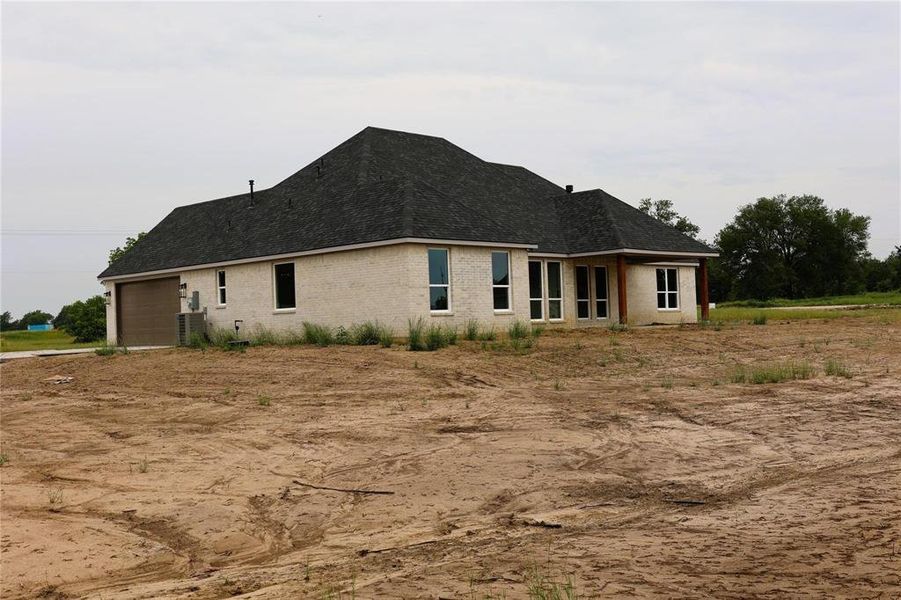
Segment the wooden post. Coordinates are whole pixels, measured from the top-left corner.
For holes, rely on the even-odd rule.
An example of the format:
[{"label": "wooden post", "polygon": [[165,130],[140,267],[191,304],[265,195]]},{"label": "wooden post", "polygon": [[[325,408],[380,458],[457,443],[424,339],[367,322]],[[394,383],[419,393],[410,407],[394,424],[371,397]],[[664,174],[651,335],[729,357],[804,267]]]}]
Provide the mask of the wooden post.
[{"label": "wooden post", "polygon": [[627,324],[628,314],[626,284],[626,264],[624,255],[620,254],[617,257],[617,280],[618,294],[619,316],[619,322],[622,324]]},{"label": "wooden post", "polygon": [[702,257],[699,261],[700,291],[701,317],[702,321],[709,321],[709,292],[707,258]]}]

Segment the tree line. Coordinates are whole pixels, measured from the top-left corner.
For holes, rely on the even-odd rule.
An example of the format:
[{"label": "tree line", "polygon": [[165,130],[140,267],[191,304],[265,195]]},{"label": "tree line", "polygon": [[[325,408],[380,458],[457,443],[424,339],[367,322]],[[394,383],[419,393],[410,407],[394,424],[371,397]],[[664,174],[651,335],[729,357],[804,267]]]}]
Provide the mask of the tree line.
[{"label": "tree line", "polygon": [[26,330],[31,325],[51,323],[55,329],[62,330],[74,337],[76,342],[90,342],[102,339],[106,336],[106,304],[104,296],[96,295],[84,301],[80,300],[71,304],[65,305],[55,317],[51,314],[40,310],[30,311],[18,320],[12,320],[9,311],[3,312],[0,316],[0,330]]},{"label": "tree line", "polygon": [[[711,244],[721,255],[709,261],[710,301],[788,299],[901,290],[901,246],[897,246],[887,258],[882,260],[873,257],[868,250],[870,217],[854,214],[848,209],[829,209],[822,198],[810,195],[794,196],[779,195],[761,198],[740,208],[736,216],[717,233]],[[699,228],[674,210],[672,201],[648,199],[640,201],[639,209],[698,240]]]}]

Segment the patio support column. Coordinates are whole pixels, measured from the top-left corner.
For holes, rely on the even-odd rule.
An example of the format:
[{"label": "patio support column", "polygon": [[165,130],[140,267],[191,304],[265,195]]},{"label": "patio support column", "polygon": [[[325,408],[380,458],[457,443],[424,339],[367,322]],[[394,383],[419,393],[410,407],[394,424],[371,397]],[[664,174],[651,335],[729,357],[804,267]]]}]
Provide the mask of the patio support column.
[{"label": "patio support column", "polygon": [[699,259],[699,272],[700,282],[699,280],[700,294],[701,316],[702,321],[709,321],[709,292],[708,275],[707,258],[703,257]]},{"label": "patio support column", "polygon": [[626,325],[628,317],[627,296],[626,285],[627,287],[626,274],[626,266],[625,257],[622,253],[617,256],[617,282],[618,300],[619,322]]}]

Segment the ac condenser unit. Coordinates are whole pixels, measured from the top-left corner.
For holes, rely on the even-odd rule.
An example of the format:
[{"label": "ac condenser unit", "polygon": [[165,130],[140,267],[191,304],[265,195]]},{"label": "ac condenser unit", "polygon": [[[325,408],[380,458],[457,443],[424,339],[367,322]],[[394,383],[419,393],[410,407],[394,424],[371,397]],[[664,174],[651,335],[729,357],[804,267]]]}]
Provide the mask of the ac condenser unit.
[{"label": "ac condenser unit", "polygon": [[176,314],[177,343],[180,346],[185,346],[190,344],[193,335],[197,335],[206,336],[205,314],[201,312],[193,312],[191,313],[180,313]]}]

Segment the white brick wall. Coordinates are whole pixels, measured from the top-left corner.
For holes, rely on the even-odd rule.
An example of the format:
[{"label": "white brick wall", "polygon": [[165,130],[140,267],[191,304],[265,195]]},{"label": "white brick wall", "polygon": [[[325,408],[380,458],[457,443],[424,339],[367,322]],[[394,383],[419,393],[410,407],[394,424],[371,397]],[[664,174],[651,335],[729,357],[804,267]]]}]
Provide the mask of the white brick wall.
[{"label": "white brick wall", "polygon": [[[422,244],[394,245],[301,257],[283,262],[294,262],[297,306],[294,311],[275,311],[274,304],[273,260],[225,267],[227,284],[227,305],[217,306],[216,268],[185,271],[179,274],[181,282],[187,284],[188,299],[195,290],[199,292],[201,310],[206,310],[208,322],[213,326],[231,329],[236,319],[244,320],[244,328],[251,329],[258,324],[276,330],[299,328],[303,321],[332,326],[349,326],[367,320],[376,320],[391,327],[399,335],[405,334],[408,319],[423,316],[427,321],[460,327],[470,318],[503,330],[515,319],[529,321],[528,253],[521,249],[510,249],[511,273],[511,311],[498,313],[493,310],[491,252],[501,249],[463,245],[440,246],[450,249],[451,311],[447,314],[432,314],[429,309],[427,246]],[[564,286],[564,326],[582,327],[607,325],[618,320],[616,262],[611,256],[584,259],[562,259]],[[679,267],[680,310],[668,312],[656,309],[656,286],[654,266],[630,265],[628,271],[629,320],[631,324],[696,322],[694,267]],[[605,265],[608,269],[608,319],[576,320],[575,264],[590,266],[592,313],[594,318],[594,265]],[[114,293],[107,311],[107,336],[112,344],[116,339],[116,300],[114,283],[106,282],[106,288]],[[182,303],[182,311],[189,311],[186,298]]]},{"label": "white brick wall", "polygon": [[[409,264],[410,283],[409,310],[408,316],[421,316],[431,322],[461,327],[468,319],[475,319],[487,326],[492,325],[503,330],[515,319],[528,320],[528,285],[527,254],[526,250],[478,247],[474,246],[424,246],[410,245]],[[451,306],[448,314],[431,313],[429,308],[427,247],[449,248]],[[495,312],[493,306],[491,251],[506,251],[510,252],[511,278],[511,311]],[[402,321],[406,327],[406,315]]]},{"label": "white brick wall", "polygon": [[639,324],[660,323],[677,324],[682,322],[689,323],[697,323],[696,291],[695,286],[696,267],[677,267],[678,273],[679,311],[657,310],[656,267],[649,265],[629,265],[627,272],[627,285],[628,319],[630,323]]}]

